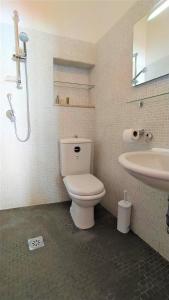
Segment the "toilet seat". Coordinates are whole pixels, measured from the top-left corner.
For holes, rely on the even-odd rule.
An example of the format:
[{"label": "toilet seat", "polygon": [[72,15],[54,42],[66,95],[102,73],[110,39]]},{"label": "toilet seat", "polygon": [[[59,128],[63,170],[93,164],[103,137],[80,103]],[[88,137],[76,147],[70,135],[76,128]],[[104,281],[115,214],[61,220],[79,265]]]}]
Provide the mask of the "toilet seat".
[{"label": "toilet seat", "polygon": [[104,186],[102,182],[94,176],[91,174],[80,174],[78,175],[70,175],[66,176],[63,180],[66,187],[69,193],[75,196],[82,197],[81,199],[85,200],[93,199],[103,193],[104,193]]},{"label": "toilet seat", "polygon": [[71,198],[81,201],[85,201],[87,202],[95,200],[102,198],[105,194],[106,193],[105,188],[101,193],[93,195],[87,196],[74,194],[69,191],[68,192]]}]

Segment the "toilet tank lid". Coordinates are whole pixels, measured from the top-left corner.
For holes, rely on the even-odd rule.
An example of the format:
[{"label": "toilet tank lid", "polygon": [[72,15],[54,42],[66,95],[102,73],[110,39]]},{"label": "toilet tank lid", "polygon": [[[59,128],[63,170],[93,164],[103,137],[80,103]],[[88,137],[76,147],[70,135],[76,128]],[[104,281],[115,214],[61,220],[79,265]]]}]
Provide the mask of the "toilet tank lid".
[{"label": "toilet tank lid", "polygon": [[61,139],[60,142],[62,144],[75,144],[88,143],[92,143],[92,140],[84,138],[64,138],[66,139]]}]

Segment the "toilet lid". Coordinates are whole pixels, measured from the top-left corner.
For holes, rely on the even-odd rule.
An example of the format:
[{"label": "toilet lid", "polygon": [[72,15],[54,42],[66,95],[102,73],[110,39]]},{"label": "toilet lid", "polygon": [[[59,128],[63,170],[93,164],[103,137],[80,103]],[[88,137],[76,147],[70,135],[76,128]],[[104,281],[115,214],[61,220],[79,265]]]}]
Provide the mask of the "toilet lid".
[{"label": "toilet lid", "polygon": [[103,192],[104,188],[104,186],[102,182],[94,176],[91,174],[83,174],[79,175],[72,175],[66,176],[63,180],[68,191],[69,191],[73,194],[77,195],[86,196],[95,195]]}]

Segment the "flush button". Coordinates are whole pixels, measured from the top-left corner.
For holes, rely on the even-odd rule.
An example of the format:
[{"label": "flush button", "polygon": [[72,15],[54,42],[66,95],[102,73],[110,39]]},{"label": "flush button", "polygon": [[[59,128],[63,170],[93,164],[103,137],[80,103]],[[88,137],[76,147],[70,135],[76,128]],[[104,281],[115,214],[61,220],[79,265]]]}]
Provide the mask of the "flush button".
[{"label": "flush button", "polygon": [[76,152],[77,153],[81,151],[79,150],[81,150],[79,146],[75,146],[74,148],[74,152]]}]

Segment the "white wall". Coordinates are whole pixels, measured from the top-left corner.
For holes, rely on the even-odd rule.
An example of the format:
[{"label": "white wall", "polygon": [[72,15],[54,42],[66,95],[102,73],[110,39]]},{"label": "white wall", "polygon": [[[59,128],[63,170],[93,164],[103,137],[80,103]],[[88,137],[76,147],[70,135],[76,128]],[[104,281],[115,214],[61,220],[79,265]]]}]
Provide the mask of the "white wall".
[{"label": "white wall", "polygon": [[41,31],[61,36],[69,37],[75,39],[92,42],[96,42],[101,37],[110,29],[112,25],[116,23],[119,18],[131,7],[136,0],[113,0],[107,1],[101,0],[89,1],[83,0],[73,1],[75,0],[68,1],[63,0],[59,1],[38,0],[1,0],[2,5],[2,9],[0,9],[0,19],[4,22],[11,22],[11,15],[13,10],[18,10],[20,14],[20,19],[24,26]]},{"label": "white wall", "polygon": [[15,63],[10,59],[14,49],[13,30],[13,26],[1,24],[1,35],[3,59],[3,66],[1,63],[1,74],[0,87],[1,97],[0,108],[1,114],[0,123],[0,141],[1,145],[0,158],[0,172],[1,176],[0,193],[0,209],[10,208],[22,206],[63,201],[67,200],[68,198],[63,185],[59,170],[59,163],[58,142],[60,137],[69,137],[76,134],[80,136],[93,138],[94,124],[94,109],[68,108],[53,106],[53,56],[59,56],[61,52],[64,57],[71,59],[81,59],[85,62],[89,62],[94,55],[92,44],[64,38],[59,38],[55,36],[34,30],[26,30],[29,36],[28,49],[28,68],[29,82],[31,123],[32,131],[30,140],[26,143],[20,143],[16,140],[12,124],[6,117],[6,111],[9,107],[7,102],[6,95],[10,91],[13,95],[13,103],[18,122],[19,134],[23,137],[26,131],[25,114],[25,90],[19,92],[15,87],[15,83],[4,82],[5,75],[15,75]]},{"label": "white wall", "polygon": [[[133,204],[132,223],[132,230],[137,234],[155,249],[160,252],[160,254],[169,259],[169,236],[166,231],[165,217],[168,203],[167,198],[167,194],[147,186],[132,177],[124,171],[118,162],[118,156],[124,152],[143,149],[148,149],[152,147],[158,147],[169,148],[169,107],[168,96],[146,101],[144,106],[141,110],[136,103],[128,104],[125,101],[137,99],[141,97],[155,95],[169,90],[169,77],[162,78],[138,87],[131,87],[132,69],[132,54],[133,32],[133,25],[141,18],[149,12],[154,1],[140,1],[97,43],[97,52],[96,67],[93,73],[93,77],[97,84],[94,94],[96,100],[96,142],[95,165],[95,171],[97,175],[104,183],[107,191],[103,204],[113,215],[117,216],[117,205],[119,200],[123,198],[123,190],[127,188],[129,197]],[[124,128],[144,128],[152,131],[154,137],[151,143],[147,144],[141,141],[138,145],[131,145],[125,144],[122,140],[122,135]]]}]

